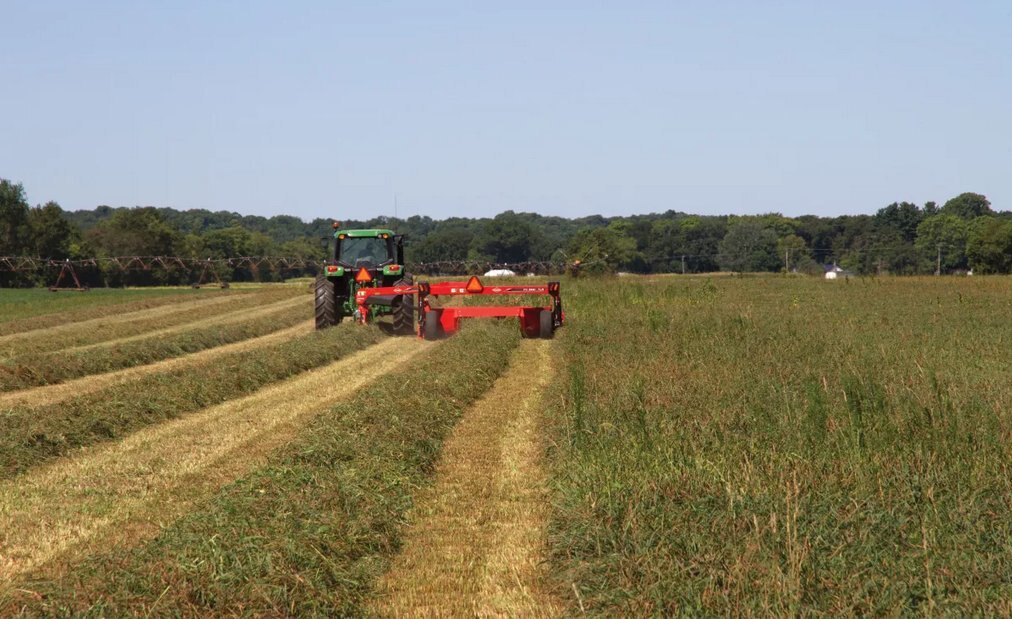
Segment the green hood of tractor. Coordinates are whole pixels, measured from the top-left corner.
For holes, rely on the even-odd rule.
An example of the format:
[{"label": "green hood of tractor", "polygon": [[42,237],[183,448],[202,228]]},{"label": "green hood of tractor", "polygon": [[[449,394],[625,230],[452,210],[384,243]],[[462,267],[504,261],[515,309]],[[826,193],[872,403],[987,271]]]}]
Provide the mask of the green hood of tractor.
[{"label": "green hood of tractor", "polygon": [[393,237],[395,233],[391,230],[387,229],[357,229],[353,230],[339,229],[334,232],[335,239],[339,235],[344,235],[351,238],[377,238],[384,234]]}]

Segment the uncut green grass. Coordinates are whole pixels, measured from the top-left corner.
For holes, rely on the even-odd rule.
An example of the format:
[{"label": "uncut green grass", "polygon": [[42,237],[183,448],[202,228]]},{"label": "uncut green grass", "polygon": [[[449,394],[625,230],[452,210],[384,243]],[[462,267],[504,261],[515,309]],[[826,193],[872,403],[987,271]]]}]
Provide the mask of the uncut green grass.
[{"label": "uncut green grass", "polygon": [[596,616],[677,614],[780,615],[1009,614],[1012,597],[1012,314],[1012,278],[855,279],[835,282],[784,277],[668,278],[585,280],[563,286],[568,322],[560,337],[566,371],[556,390],[560,401],[550,430],[555,447],[550,454],[554,511],[550,540],[557,589],[572,605]]},{"label": "uncut green grass", "polygon": [[29,614],[112,616],[155,614],[173,616],[239,615],[248,616],[354,616],[363,614],[363,603],[398,548],[413,492],[431,480],[441,443],[465,409],[480,397],[506,368],[519,337],[515,328],[489,322],[471,322],[457,335],[434,347],[393,375],[316,418],[294,442],[273,456],[269,465],[232,484],[193,513],[163,530],[157,538],[136,548],[115,550],[85,561],[56,582],[42,580],[24,583],[24,590],[41,594],[0,601],[0,613],[19,607]]},{"label": "uncut green grass", "polygon": [[56,383],[84,376],[142,365],[264,335],[294,325],[307,319],[311,310],[307,296],[307,304],[281,310],[263,317],[235,323],[200,327],[173,335],[147,338],[77,352],[35,353],[23,355],[0,365],[0,391],[8,391]]},{"label": "uncut green grass", "polygon": [[[44,288],[26,289],[0,289],[0,335],[26,329],[20,327],[32,323],[23,323],[17,319],[35,318],[51,324],[62,324],[67,321],[84,320],[83,316],[96,317],[104,314],[107,308],[124,304],[148,303],[166,298],[190,299],[222,294],[222,291],[201,289],[171,288],[94,289],[87,292],[51,292]],[[143,305],[150,308],[154,305]]]},{"label": "uncut green grass", "polygon": [[138,429],[252,393],[267,385],[309,369],[325,365],[377,342],[383,337],[378,329],[348,325],[319,332],[310,331],[302,337],[252,350],[228,354],[202,365],[151,374],[133,381],[43,407],[20,407],[0,412],[0,479],[13,477],[32,467],[61,456],[76,448],[116,439]]}]

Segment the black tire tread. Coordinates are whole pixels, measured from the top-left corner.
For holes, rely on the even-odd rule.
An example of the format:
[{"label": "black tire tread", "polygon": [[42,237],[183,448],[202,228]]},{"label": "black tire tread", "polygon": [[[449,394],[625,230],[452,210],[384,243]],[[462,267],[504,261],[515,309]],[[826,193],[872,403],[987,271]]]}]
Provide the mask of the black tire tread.
[{"label": "black tire tread", "polygon": [[554,334],[554,317],[551,310],[541,310],[539,317],[540,337],[543,339],[552,339]]},{"label": "black tire tread", "polygon": [[[402,295],[393,308],[393,329],[394,333],[402,335],[409,335],[415,333],[414,309],[414,295]],[[413,275],[405,273],[403,277],[395,282],[393,286],[413,285]]]},{"label": "black tire tread", "polygon": [[425,313],[424,336],[424,340],[439,340],[443,335],[440,320],[440,312],[431,310]]},{"label": "black tire tread", "polygon": [[337,311],[337,303],[334,282],[329,279],[324,275],[318,275],[316,279],[314,288],[315,296],[315,326],[317,330],[325,329],[334,326],[340,322],[340,318]]}]

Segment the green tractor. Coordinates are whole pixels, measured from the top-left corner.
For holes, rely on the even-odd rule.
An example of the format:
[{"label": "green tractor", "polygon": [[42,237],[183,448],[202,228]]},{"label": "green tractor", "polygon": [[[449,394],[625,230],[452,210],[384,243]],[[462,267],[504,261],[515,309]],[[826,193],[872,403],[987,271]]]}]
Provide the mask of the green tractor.
[{"label": "green tractor", "polygon": [[[337,325],[345,316],[354,317],[359,310],[356,301],[356,291],[363,287],[382,287],[413,284],[412,276],[405,272],[404,259],[403,236],[386,229],[341,230],[336,222],[334,252],[315,282],[315,323],[318,330]],[[367,308],[369,320],[386,315],[393,316],[393,332],[401,334],[414,333],[414,316],[413,295],[377,295],[369,298]]]}]

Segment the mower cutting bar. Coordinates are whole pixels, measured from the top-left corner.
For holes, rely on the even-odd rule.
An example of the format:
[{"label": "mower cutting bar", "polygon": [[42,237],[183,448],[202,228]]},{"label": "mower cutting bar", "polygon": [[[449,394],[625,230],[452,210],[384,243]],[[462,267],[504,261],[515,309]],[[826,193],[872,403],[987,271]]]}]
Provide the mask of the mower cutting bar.
[{"label": "mower cutting bar", "polygon": [[[476,276],[465,282],[420,282],[414,285],[406,286],[363,288],[356,292],[356,301],[360,309],[358,313],[360,323],[366,323],[368,314],[364,307],[370,304],[370,297],[414,295],[416,300],[417,334],[425,339],[436,339],[459,330],[459,318],[492,317],[518,317],[523,336],[551,338],[555,329],[562,326],[564,318],[560,295],[560,286],[558,282],[550,282],[546,284],[526,285],[483,286]],[[472,295],[537,295],[550,297],[552,302],[550,306],[476,306],[432,307],[428,297]]]}]

